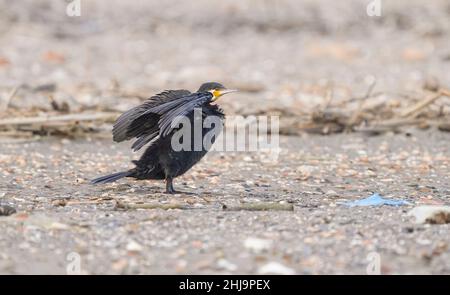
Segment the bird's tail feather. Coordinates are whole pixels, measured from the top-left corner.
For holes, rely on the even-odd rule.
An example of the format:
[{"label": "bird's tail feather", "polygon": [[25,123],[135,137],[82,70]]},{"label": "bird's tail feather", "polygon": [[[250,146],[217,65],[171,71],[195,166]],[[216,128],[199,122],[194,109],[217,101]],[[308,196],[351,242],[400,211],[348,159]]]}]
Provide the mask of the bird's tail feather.
[{"label": "bird's tail feather", "polygon": [[131,171],[127,171],[123,172],[120,172],[104,176],[91,180],[91,184],[101,184],[113,182],[119,179],[126,177],[131,176],[133,172]]}]

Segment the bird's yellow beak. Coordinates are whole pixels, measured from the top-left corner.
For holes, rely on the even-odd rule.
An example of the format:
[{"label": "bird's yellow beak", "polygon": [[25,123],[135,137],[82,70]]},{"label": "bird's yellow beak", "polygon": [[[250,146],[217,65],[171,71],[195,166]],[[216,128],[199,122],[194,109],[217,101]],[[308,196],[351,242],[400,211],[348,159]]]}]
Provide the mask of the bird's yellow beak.
[{"label": "bird's yellow beak", "polygon": [[211,93],[213,94],[213,98],[212,101],[215,101],[220,97],[226,94],[234,92],[236,92],[239,90],[231,89],[215,89],[217,90],[212,90]]}]

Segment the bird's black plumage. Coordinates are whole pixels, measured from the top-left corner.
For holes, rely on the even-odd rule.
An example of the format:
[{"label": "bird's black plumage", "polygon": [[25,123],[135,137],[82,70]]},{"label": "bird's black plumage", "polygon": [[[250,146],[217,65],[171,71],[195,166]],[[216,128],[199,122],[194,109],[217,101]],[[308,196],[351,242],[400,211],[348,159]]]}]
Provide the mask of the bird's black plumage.
[{"label": "bird's black plumage", "polygon": [[[191,128],[191,149],[185,150],[174,150],[172,146],[172,137],[177,129],[178,123],[181,123],[183,117],[187,118],[193,127],[195,119],[200,119],[204,121],[209,115],[218,117],[220,124],[223,124],[224,115],[221,109],[215,104],[210,104],[217,98],[216,94],[226,89],[221,84],[214,82],[202,84],[197,92],[192,93],[187,90],[168,90],[154,96],[149,99],[141,105],[127,111],[118,118],[113,127],[113,140],[119,142],[136,138],[131,148],[136,151],[148,144],[147,148],[139,160],[133,161],[135,167],[127,171],[112,174],[94,179],[91,183],[105,183],[112,182],[124,177],[132,177],[138,179],[166,179],[166,192],[174,193],[172,179],[183,174],[199,161],[209,151],[204,146],[199,150],[194,149],[194,132]],[[203,127],[202,137],[214,128],[221,130],[221,126]],[[196,118],[193,110],[197,108],[201,110],[200,114],[201,118]],[[213,143],[218,134],[214,134],[212,141]]]}]

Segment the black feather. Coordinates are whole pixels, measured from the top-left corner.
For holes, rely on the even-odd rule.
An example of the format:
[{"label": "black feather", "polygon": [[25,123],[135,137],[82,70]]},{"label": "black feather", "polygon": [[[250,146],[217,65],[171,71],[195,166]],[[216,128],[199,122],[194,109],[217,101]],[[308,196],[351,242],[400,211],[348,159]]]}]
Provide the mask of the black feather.
[{"label": "black feather", "polygon": [[208,92],[204,93],[194,93],[190,95],[169,103],[157,106],[146,111],[162,115],[158,123],[160,131],[159,133],[162,137],[166,137],[173,129],[172,125],[173,126],[177,126],[182,117],[193,111],[197,107],[199,107],[208,102],[212,100],[212,94]]},{"label": "black feather", "polygon": [[191,94],[188,90],[168,90],[153,96],[141,105],[131,109],[121,115],[116,121],[113,127],[113,141],[119,142],[131,139],[135,137],[140,137],[146,133],[154,133],[148,131],[154,126],[156,126],[160,116],[156,114],[145,113],[149,109],[172,101]]},{"label": "black feather", "polygon": [[149,143],[151,144],[160,137],[158,137],[158,131],[152,133],[146,134],[140,137],[133,143],[132,147],[133,151],[137,151],[142,148],[145,144]]},{"label": "black feather", "polygon": [[102,184],[116,181],[117,180],[126,177],[130,176],[134,173],[131,171],[127,171],[123,172],[120,172],[104,176],[91,180],[91,184]]}]

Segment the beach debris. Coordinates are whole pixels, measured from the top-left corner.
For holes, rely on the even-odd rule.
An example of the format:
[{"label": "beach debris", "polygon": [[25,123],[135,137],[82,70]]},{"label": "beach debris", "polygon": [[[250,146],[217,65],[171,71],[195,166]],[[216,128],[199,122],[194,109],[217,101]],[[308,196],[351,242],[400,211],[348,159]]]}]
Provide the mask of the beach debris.
[{"label": "beach debris", "polygon": [[395,206],[410,205],[410,203],[404,200],[385,199],[378,194],[379,193],[374,193],[374,194],[365,199],[353,201],[346,202],[341,204],[349,207],[364,206],[379,206],[384,205]]},{"label": "beach debris", "polygon": [[417,223],[422,224],[426,223],[433,224],[443,224],[450,223],[450,206],[425,205],[426,206],[418,206],[412,209],[407,215],[415,217]]}]

